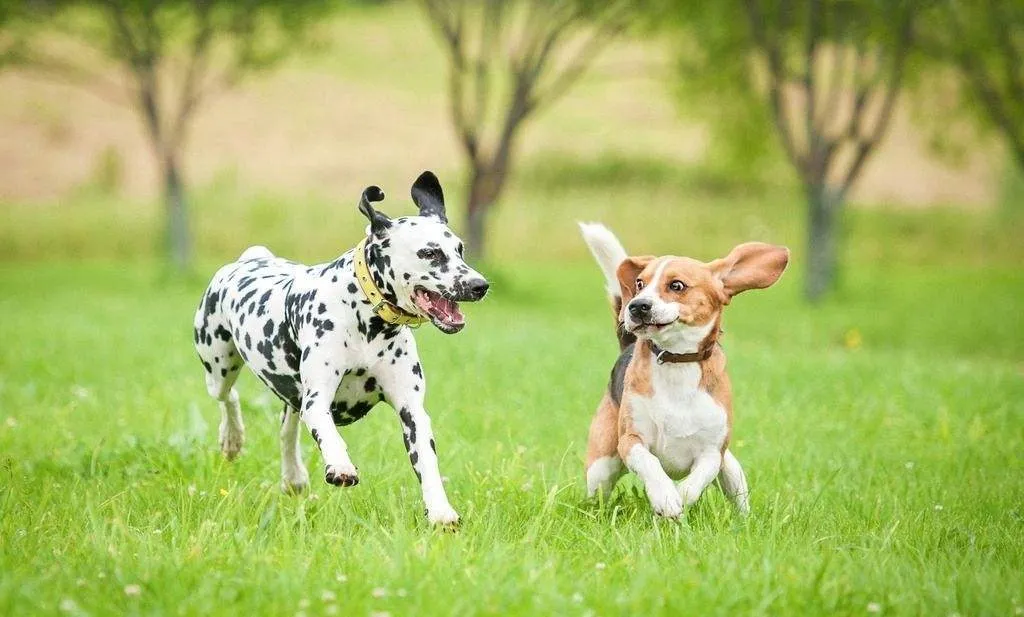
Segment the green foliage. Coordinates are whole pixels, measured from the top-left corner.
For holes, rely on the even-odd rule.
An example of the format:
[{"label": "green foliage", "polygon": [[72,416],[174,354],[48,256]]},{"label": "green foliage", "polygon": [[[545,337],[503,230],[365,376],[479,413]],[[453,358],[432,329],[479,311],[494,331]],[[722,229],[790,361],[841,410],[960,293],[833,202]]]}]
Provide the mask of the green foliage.
[{"label": "green foliage", "polygon": [[[769,80],[771,76],[769,46],[776,48],[779,55],[778,79],[785,88],[803,88],[808,79],[823,80],[833,90],[832,80],[841,88],[862,89],[889,78],[882,70],[888,64],[887,52],[898,46],[907,14],[917,9],[910,0],[829,0],[796,4],[782,0],[729,0],[711,3],[664,0],[656,12],[658,28],[666,32],[674,45],[678,80],[674,87],[683,108],[697,113],[710,127],[715,162],[739,169],[764,172],[773,157],[778,158],[780,132],[793,132],[804,143],[808,142],[799,105],[789,104],[794,97],[783,95],[788,112],[796,117],[787,128],[782,128],[773,113]],[[839,97],[818,86],[818,112],[826,126],[841,114]],[[865,66],[852,66],[844,54],[825,54],[826,49],[872,50],[876,57],[856,59]],[[839,131],[818,129],[823,135]]]},{"label": "green foliage", "polygon": [[917,31],[918,71],[913,90],[918,120],[932,132],[931,143],[938,154],[954,158],[986,137],[995,134],[1003,139],[1019,167],[1024,168],[1024,4],[1016,0],[988,0],[976,2],[955,2],[951,0],[928,1]]},{"label": "green foliage", "polygon": [[294,499],[278,493],[278,403],[248,374],[239,383],[248,441],[240,459],[226,464],[216,450],[217,405],[207,395],[188,329],[204,281],[159,288],[149,266],[58,264],[0,267],[0,613],[7,615],[80,614],[305,615],[551,615],[678,615],[699,607],[707,614],[854,615],[874,614],[1011,615],[1019,609],[1024,550],[1019,538],[1024,408],[1022,279],[1020,271],[876,266],[856,270],[853,291],[812,311],[799,300],[799,280],[787,273],[776,288],[739,297],[728,309],[725,328],[736,403],[734,446],[751,482],[753,516],[741,524],[715,487],[679,524],[654,520],[638,483],[627,477],[610,503],[586,503],[582,467],[587,426],[616,353],[600,274],[592,264],[507,268],[508,278],[532,294],[521,300],[496,287],[486,302],[468,308],[469,326],[453,338],[423,329],[416,334],[429,382],[428,397],[446,486],[465,523],[455,535],[428,530],[394,413],[385,404],[343,433],[363,477],[356,489],[326,487],[311,438],[303,435],[304,456],[313,476],[312,494]]}]

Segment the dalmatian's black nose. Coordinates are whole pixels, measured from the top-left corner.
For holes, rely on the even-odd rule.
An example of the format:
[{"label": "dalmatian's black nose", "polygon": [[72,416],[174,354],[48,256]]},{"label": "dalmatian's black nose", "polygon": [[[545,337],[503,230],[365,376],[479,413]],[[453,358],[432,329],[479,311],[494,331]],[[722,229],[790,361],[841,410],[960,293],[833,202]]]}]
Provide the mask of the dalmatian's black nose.
[{"label": "dalmatian's black nose", "polygon": [[470,293],[474,299],[478,300],[484,297],[489,288],[489,282],[481,278],[469,281],[467,285]]}]

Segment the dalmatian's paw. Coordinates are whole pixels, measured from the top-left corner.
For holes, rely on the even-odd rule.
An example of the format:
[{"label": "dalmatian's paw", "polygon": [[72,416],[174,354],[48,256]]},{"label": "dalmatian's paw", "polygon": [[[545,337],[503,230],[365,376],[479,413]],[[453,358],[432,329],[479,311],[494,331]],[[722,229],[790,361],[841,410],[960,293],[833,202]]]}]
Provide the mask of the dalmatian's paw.
[{"label": "dalmatian's paw", "polygon": [[222,423],[219,432],[219,443],[222,454],[227,460],[231,461],[238,457],[244,443],[244,429],[239,428],[226,423]]},{"label": "dalmatian's paw", "polygon": [[327,483],[337,486],[348,487],[357,485],[359,481],[356,468],[350,464],[346,466],[340,465],[330,465],[326,466],[325,479]]},{"label": "dalmatian's paw", "polygon": [[428,520],[431,525],[451,529],[457,529],[460,519],[458,513],[449,505],[434,509],[428,509],[427,514]]},{"label": "dalmatian's paw", "polygon": [[309,488],[309,478],[308,473],[304,467],[290,470],[282,477],[281,488],[285,494],[295,495],[303,493]]}]

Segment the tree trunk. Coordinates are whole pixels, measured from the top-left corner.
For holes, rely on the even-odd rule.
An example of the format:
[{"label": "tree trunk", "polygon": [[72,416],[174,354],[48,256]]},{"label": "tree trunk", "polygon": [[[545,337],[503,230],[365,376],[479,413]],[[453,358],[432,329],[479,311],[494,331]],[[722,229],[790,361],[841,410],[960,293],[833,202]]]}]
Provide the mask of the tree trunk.
[{"label": "tree trunk", "polygon": [[173,155],[168,155],[163,162],[164,197],[166,212],[166,244],[170,263],[173,269],[179,273],[187,271],[191,262],[192,243],[184,187],[177,158]]},{"label": "tree trunk", "polygon": [[491,210],[499,195],[504,182],[505,170],[475,164],[471,166],[466,214],[466,224],[465,251],[468,256],[477,261],[485,259],[487,254],[486,250],[487,222]]},{"label": "tree trunk", "polygon": [[810,184],[807,188],[808,208],[807,243],[805,294],[809,301],[814,302],[818,300],[835,286],[837,273],[839,222],[843,199],[841,192],[833,189],[823,182]]}]

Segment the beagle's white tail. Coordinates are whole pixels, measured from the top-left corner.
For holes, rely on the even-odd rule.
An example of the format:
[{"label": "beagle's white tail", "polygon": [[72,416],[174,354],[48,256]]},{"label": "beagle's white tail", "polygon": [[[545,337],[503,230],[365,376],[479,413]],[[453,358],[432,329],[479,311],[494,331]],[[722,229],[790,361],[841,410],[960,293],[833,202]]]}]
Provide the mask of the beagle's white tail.
[{"label": "beagle's white tail", "polygon": [[615,299],[621,298],[621,293],[617,275],[618,266],[628,257],[626,251],[620,242],[610,230],[600,223],[588,223],[580,222],[579,225],[582,236],[605,276],[607,292],[615,305]]}]

